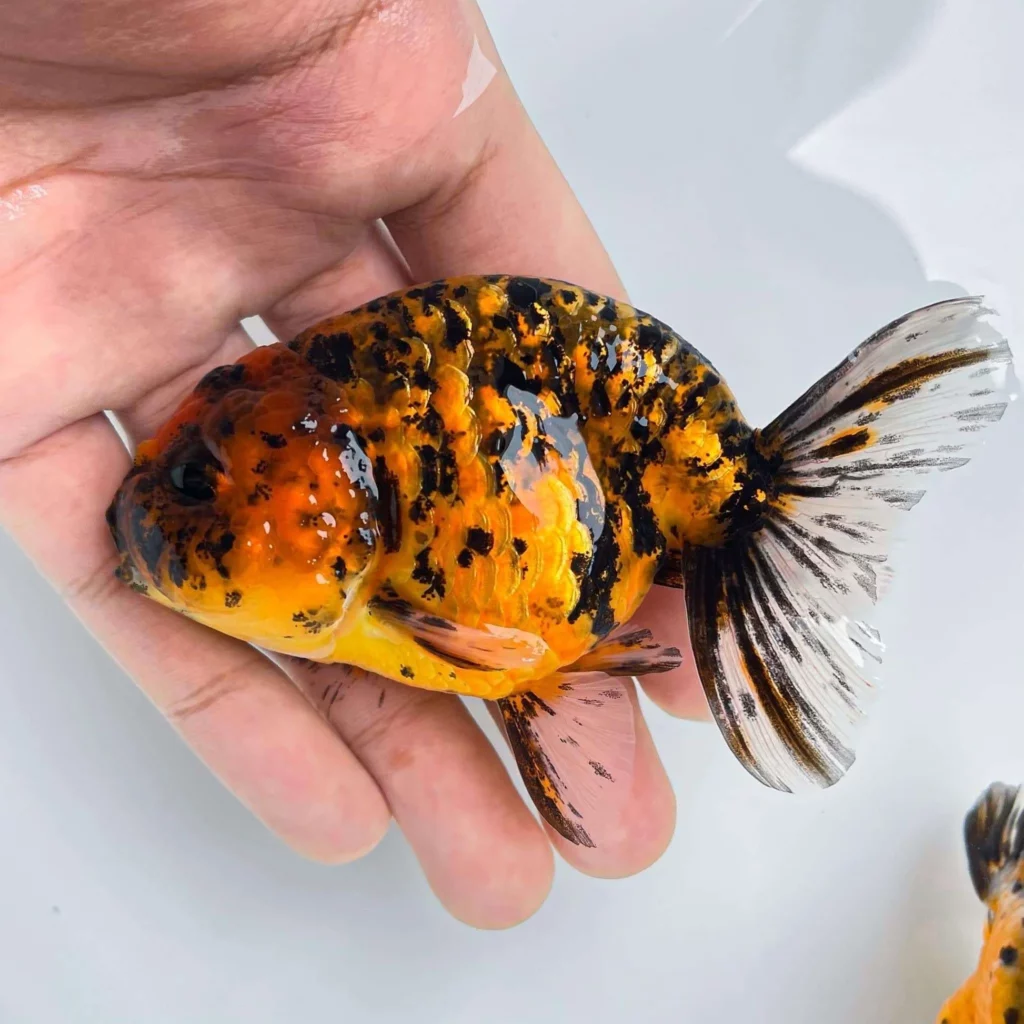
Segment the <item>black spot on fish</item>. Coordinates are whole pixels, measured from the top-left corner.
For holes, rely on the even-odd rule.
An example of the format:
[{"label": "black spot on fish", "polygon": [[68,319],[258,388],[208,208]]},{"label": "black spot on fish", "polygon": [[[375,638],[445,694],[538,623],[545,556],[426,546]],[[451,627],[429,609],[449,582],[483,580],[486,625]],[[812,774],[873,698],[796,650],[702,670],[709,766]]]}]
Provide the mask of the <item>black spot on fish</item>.
[{"label": "black spot on fish", "polygon": [[253,468],[253,473],[257,475],[261,475],[265,473],[269,467],[267,462],[261,458]]},{"label": "black spot on fish", "polygon": [[226,592],[224,599],[225,608],[234,608],[238,606],[242,600],[242,596],[241,592],[237,590]]},{"label": "black spot on fish", "polygon": [[184,564],[180,558],[172,551],[168,557],[168,575],[172,583],[177,587],[182,587],[186,579],[186,573]]},{"label": "black spot on fish", "polygon": [[155,577],[165,546],[165,541],[163,533],[158,527],[148,525],[146,521],[146,509],[140,506],[135,506],[130,512],[130,534],[133,538],[139,554],[150,575]]},{"label": "black spot on fish", "polygon": [[401,517],[399,484],[397,476],[391,472],[383,456],[378,456],[374,464],[374,479],[378,488],[377,516],[381,534],[387,552],[396,552],[401,546]]},{"label": "black spot on fish", "polygon": [[422,289],[422,301],[425,309],[429,309],[441,305],[444,296],[447,290],[447,283],[443,280],[434,282]]},{"label": "black spot on fish", "polygon": [[[336,382],[346,382],[352,380],[355,376],[353,363],[354,351],[353,339],[349,333],[341,332],[331,335],[316,334],[306,345],[304,357],[318,372]],[[300,351],[300,345],[295,341],[288,346],[296,351]]]},{"label": "black spot on fish", "polygon": [[492,550],[494,543],[494,537],[492,533],[481,528],[475,526],[469,528],[467,532],[467,546],[476,553],[483,555],[488,555]]},{"label": "black spot on fish", "polygon": [[241,384],[244,380],[246,375],[246,366],[237,363],[233,365],[217,367],[209,371],[196,385],[196,391],[214,394],[226,391]]},{"label": "black spot on fish", "polygon": [[339,581],[344,580],[347,574],[347,567],[343,558],[339,556],[335,560],[332,565],[332,569],[335,576]]},{"label": "black spot on fish", "polygon": [[618,310],[613,300],[609,299],[606,305],[600,311],[598,315],[602,319],[608,322],[615,322],[618,318]]},{"label": "black spot on fish", "polygon": [[612,410],[605,383],[601,380],[596,380],[591,391],[590,400],[590,412],[591,416],[599,418],[609,416]]},{"label": "black spot on fish", "polygon": [[493,385],[500,395],[505,396],[511,387],[535,395],[539,394],[543,388],[542,380],[535,378],[528,378],[520,365],[508,357],[501,355],[495,361],[493,375]]},{"label": "black spot on fish", "polygon": [[421,419],[419,426],[423,433],[433,436],[440,436],[444,428],[444,423],[441,416],[433,405],[428,405]]},{"label": "black spot on fish", "polygon": [[1004,1024],[1019,1024],[1020,1020],[1020,1012],[1016,1007],[1011,1007],[1004,1010],[1003,1017]]},{"label": "black spot on fish", "polygon": [[415,673],[411,667],[404,665],[400,667],[400,674],[405,678],[412,679],[415,677]]},{"label": "black spot on fish", "polygon": [[422,594],[424,598],[435,596],[443,598],[446,591],[446,580],[444,570],[431,564],[431,548],[424,548],[416,556],[412,579],[426,587]]},{"label": "black spot on fish", "polygon": [[366,303],[364,307],[366,311],[374,315],[380,312],[383,307],[383,302],[381,298],[378,298]]},{"label": "black spot on fish", "polygon": [[411,377],[411,381],[414,387],[426,392],[431,393],[435,390],[435,383],[433,379],[427,371],[421,359],[415,366]]},{"label": "black spot on fish", "polygon": [[196,550],[209,556],[214,563],[215,568],[221,577],[226,579],[230,577],[230,572],[223,563],[223,559],[233,548],[236,538],[233,532],[226,530],[215,540],[206,539],[197,545]]},{"label": "black spot on fish", "polygon": [[269,485],[263,482],[259,482],[248,496],[246,501],[250,505],[255,505],[262,501],[269,500],[272,495],[272,490]]},{"label": "black spot on fish", "polygon": [[420,494],[413,502],[409,510],[409,515],[412,522],[417,524],[426,522],[434,506],[433,502],[423,494]]},{"label": "black spot on fish", "polygon": [[284,448],[287,444],[287,439],[282,435],[269,433],[261,430],[260,436],[264,443],[271,449],[279,449]]},{"label": "black spot on fish", "polygon": [[472,564],[474,556],[472,551],[468,548],[463,548],[457,557],[457,564],[463,568],[469,568]]},{"label": "black spot on fish", "polygon": [[563,303],[570,306],[576,303],[578,297],[574,292],[564,289],[559,292]]},{"label": "black spot on fish", "polygon": [[654,324],[641,324],[637,330],[637,344],[641,351],[652,351],[660,360],[666,340],[664,331],[658,326]]},{"label": "black spot on fish", "polygon": [[591,630],[597,637],[605,637],[616,625],[611,605],[612,591],[620,576],[620,557],[616,526],[620,525],[621,517],[614,506],[609,506],[607,511],[608,521],[597,541],[589,574],[580,581],[580,598],[568,616],[568,622],[576,622],[584,612],[591,617]]},{"label": "black spot on fish", "polygon": [[422,494],[432,494],[438,490],[438,466],[437,449],[430,445],[416,446],[416,450],[420,461],[421,485]]},{"label": "black spot on fish", "polygon": [[467,316],[450,303],[446,302],[442,306],[442,312],[445,322],[445,335],[443,343],[446,348],[454,350],[470,339],[471,324]]},{"label": "black spot on fish", "polygon": [[1008,967],[1013,966],[1018,962],[1018,950],[1012,946],[1004,946],[999,953],[999,958],[1003,965]]},{"label": "black spot on fish", "polygon": [[521,538],[517,537],[513,539],[512,544],[517,553],[521,555],[526,551],[528,546],[526,541]]},{"label": "black spot on fish", "polygon": [[650,495],[643,486],[642,480],[644,460],[634,452],[623,452],[616,467],[609,475],[609,481],[613,490],[623,497],[625,506],[630,510],[632,525],[632,544],[635,555],[645,556],[660,554],[664,547],[664,539],[658,528],[651,502]]},{"label": "black spot on fish", "polygon": [[235,424],[228,418],[223,418],[218,425],[218,430],[222,438],[228,438],[233,436],[235,432]]},{"label": "black spot on fish", "polygon": [[527,309],[534,304],[542,301],[551,291],[550,285],[537,278],[519,277],[509,278],[506,288],[506,293],[511,303],[523,309]]},{"label": "black spot on fish", "polygon": [[582,552],[577,552],[571,557],[570,568],[574,576],[581,577],[589,567],[591,562],[591,557],[588,553]]}]

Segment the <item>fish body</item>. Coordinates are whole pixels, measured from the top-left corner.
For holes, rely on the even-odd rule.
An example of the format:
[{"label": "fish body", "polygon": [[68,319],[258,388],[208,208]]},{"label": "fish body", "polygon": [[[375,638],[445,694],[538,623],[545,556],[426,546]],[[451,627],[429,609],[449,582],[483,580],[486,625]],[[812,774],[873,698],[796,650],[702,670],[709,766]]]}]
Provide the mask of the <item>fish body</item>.
[{"label": "fish body", "polygon": [[943,1007],[937,1018],[937,1024],[1020,1024],[1024,1019],[1024,865],[1024,791],[996,782],[983,793],[964,820],[968,862],[977,894],[988,909],[979,961],[974,973]]},{"label": "fish body", "polygon": [[[633,614],[659,572],[688,539],[724,537],[730,509],[760,488],[749,472],[752,431],[743,421],[730,390],[704,357],[663,324],[629,306],[564,283],[502,277],[451,280],[382,299],[310,329],[289,344],[259,348],[226,373],[217,370],[201,383],[192,402],[164,430],[154,449],[198,418],[205,446],[231,459],[231,512],[212,516],[190,538],[191,551],[222,552],[210,571],[188,573],[182,586],[195,591],[189,613],[216,626],[227,610],[249,640],[286,653],[358,665],[415,685],[493,699],[528,689],[578,660]],[[346,460],[361,474],[356,490],[372,487],[377,535],[365,543],[345,514],[353,484]],[[438,657],[434,649],[457,630],[435,624],[428,636],[403,630],[403,618],[415,609],[457,627],[467,640],[451,658]],[[264,585],[281,561],[301,560],[315,585],[284,591]],[[499,638],[483,666],[473,661],[474,642]],[[257,408],[252,422],[236,399],[240,386]],[[186,529],[197,523],[195,507],[185,507]]]},{"label": "fish body", "polygon": [[953,300],[907,315],[876,334],[761,431],[747,425],[727,384],[704,356],[664,323],[624,303],[565,282],[509,276],[478,276],[441,281],[380,298],[209,373],[155,438],[145,443],[107,515],[127,580],[156,600],[216,629],[282,655],[358,666],[410,685],[496,700],[525,779],[549,823],[579,842],[584,804],[613,780],[592,746],[605,741],[610,720],[629,734],[620,763],[628,774],[633,717],[609,710],[626,695],[616,678],[666,670],[681,663],[679,650],[627,625],[653,584],[683,589],[697,665],[712,711],[733,752],[759,781],[779,789],[835,782],[854,759],[847,734],[858,721],[881,645],[866,616],[884,583],[890,530],[921,495],[912,479],[961,465],[976,434],[1003,414],[1012,380],[1009,349],[977,300]]}]

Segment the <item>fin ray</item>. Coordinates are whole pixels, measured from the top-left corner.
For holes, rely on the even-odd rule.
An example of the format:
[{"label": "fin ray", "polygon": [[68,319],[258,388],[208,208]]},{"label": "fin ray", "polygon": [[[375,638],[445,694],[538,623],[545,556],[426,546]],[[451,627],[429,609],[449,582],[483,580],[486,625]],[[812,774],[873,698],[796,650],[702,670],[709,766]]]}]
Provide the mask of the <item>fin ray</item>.
[{"label": "fin ray", "polygon": [[664,647],[653,640],[651,631],[647,629],[635,629],[605,638],[574,663],[562,669],[562,673],[601,672],[611,676],[635,676],[665,672],[679,667],[683,659],[678,648]]},{"label": "fin ray", "polygon": [[543,698],[532,692],[514,695],[497,701],[507,737],[530,796],[548,824],[571,843],[594,849],[616,824],[624,801],[632,791],[635,738],[634,712],[626,682],[604,677],[589,679],[584,677],[560,682],[554,696]]},{"label": "fin ray", "polygon": [[870,622],[871,609],[891,579],[888,558],[898,524],[923,495],[922,477],[964,465],[984,428],[1000,419],[1014,390],[1008,342],[983,318],[989,313],[978,299],[956,299],[915,311],[878,332],[756,436],[756,449],[773,471],[772,492],[762,521],[753,532],[734,535],[722,548],[686,548],[682,559],[691,635],[700,676],[714,716],[738,759],[761,782],[781,790],[834,784],[854,762],[853,737],[875,684],[884,645]]}]

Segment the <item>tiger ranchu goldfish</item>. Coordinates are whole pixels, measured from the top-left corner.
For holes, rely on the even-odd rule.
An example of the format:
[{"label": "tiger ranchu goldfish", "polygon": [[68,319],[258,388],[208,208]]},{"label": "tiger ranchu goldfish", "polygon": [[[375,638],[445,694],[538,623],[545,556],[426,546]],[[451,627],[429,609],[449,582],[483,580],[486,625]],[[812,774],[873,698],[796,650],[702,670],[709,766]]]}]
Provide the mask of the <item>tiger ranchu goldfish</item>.
[{"label": "tiger ranchu goldfish", "polygon": [[1010,350],[977,298],[953,299],[910,313],[879,331],[761,431],[747,425],[728,386],[707,359],[670,327],[626,304],[565,282],[510,276],[474,276],[440,281],[379,298],[207,374],[154,439],[144,442],[107,515],[128,583],[169,608],[277,655],[357,666],[409,685],[494,700],[526,785],[544,818],[569,841],[593,846],[595,818],[632,786],[633,716],[623,679],[678,666],[680,650],[628,624],[652,585],[682,589],[698,671],[715,720],[738,759],[762,783],[781,790],[836,783],[853,761],[851,738],[879,660],[882,643],[867,619],[887,577],[892,527],[920,499],[922,478],[963,465],[981,432],[1004,414],[1013,381]]},{"label": "tiger ranchu goldfish", "polygon": [[969,870],[975,890],[988,909],[981,954],[975,972],[945,1005],[937,1018],[938,1024],[1024,1024],[1024,862],[1024,792],[1021,788],[993,782],[974,804],[965,819],[964,832]]}]

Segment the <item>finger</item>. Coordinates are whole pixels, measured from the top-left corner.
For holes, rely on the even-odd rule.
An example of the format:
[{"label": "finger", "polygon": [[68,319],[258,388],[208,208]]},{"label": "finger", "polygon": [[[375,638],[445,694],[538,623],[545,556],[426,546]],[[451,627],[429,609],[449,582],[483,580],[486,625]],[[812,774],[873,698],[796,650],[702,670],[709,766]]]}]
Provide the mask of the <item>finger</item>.
[{"label": "finger", "polygon": [[[430,197],[385,220],[408,263],[414,279],[423,280],[474,272],[527,273],[566,279],[620,297],[625,291],[590,223],[520,105],[505,75],[499,75],[476,103],[453,120],[446,137],[437,142],[438,153],[474,153],[464,165],[449,159],[452,169]],[[630,826],[616,844],[603,843],[596,851],[560,850],[577,868],[597,874],[628,874],[641,869],[662,853],[674,823],[674,800],[638,707],[634,798],[630,810]],[[486,55],[498,61],[482,25],[477,29]],[[679,628],[658,638],[666,644],[681,643]]]},{"label": "finger", "polygon": [[[417,281],[469,273],[520,273],[566,279],[617,297],[625,298],[623,285],[588,219],[518,99],[506,74],[500,72],[475,103],[451,121],[446,132],[439,132],[429,161],[440,169],[434,190],[427,198],[384,219]],[[476,25],[480,45],[488,60],[500,63],[481,18]]]},{"label": "finger", "polygon": [[286,667],[379,782],[399,824],[422,865],[430,886],[450,913],[466,923],[483,928],[505,928],[525,920],[541,905],[551,885],[553,867],[550,846],[513,786],[493,748],[457,698],[403,686],[345,666],[324,666],[287,660]]},{"label": "finger", "polygon": [[113,577],[116,554],[104,524],[104,510],[129,464],[122,444],[104,418],[99,416],[69,427],[0,465],[0,521],[62,594],[74,612],[155,703],[194,750],[240,800],[285,841],[305,855],[323,861],[347,861],[368,852],[385,833],[390,815],[380,790],[356,758],[280,671],[250,647],[202,628],[135,595]]},{"label": "finger", "polygon": [[404,288],[412,283],[407,266],[390,236],[381,223],[372,223],[365,227],[344,259],[281,298],[263,313],[263,319],[279,339],[289,339],[303,329],[322,319],[354,308],[381,295]]},{"label": "finger", "polygon": [[639,680],[647,696],[664,711],[676,717],[700,721],[710,721],[711,717],[691,648],[684,595],[681,591],[655,586],[649,593],[632,621],[638,626],[649,629],[655,639],[665,645],[678,647],[684,659],[680,667],[668,672],[642,676]]},{"label": "finger", "polygon": [[153,435],[166,420],[175,412],[182,400],[208,371],[220,366],[235,362],[254,348],[254,344],[248,335],[239,327],[230,331],[222,343],[216,347],[204,358],[125,408],[116,410],[116,416],[133,446]]},{"label": "finger", "polygon": [[351,226],[310,215],[254,204],[244,192],[213,184],[203,188],[85,175],[47,179],[44,196],[28,208],[0,244],[0,269],[4,276],[4,331],[0,341],[0,406],[9,417],[0,448],[7,455],[70,423],[104,409],[128,407],[198,367],[244,315],[263,307],[342,258],[348,248]]}]

